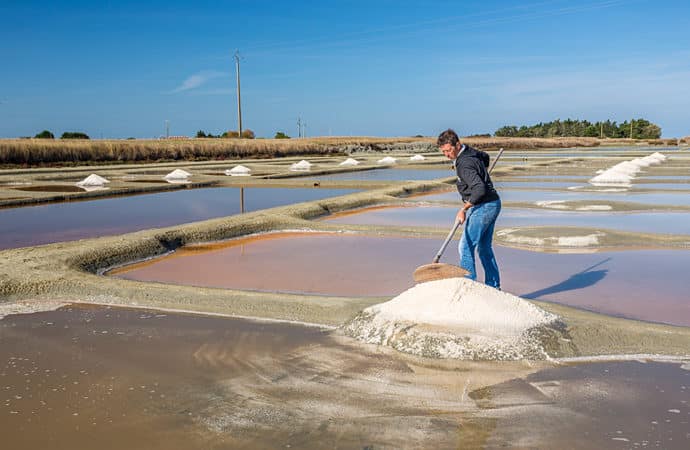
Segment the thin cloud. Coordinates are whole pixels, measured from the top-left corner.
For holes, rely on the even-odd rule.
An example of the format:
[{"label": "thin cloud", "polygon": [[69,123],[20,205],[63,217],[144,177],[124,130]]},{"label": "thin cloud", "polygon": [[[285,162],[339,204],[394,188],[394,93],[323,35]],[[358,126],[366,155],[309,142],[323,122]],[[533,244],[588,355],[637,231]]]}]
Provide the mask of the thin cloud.
[{"label": "thin cloud", "polygon": [[202,71],[190,76],[184,80],[181,84],[169,93],[178,93],[195,89],[203,85],[212,79],[221,77],[226,75],[225,73],[217,71]]}]

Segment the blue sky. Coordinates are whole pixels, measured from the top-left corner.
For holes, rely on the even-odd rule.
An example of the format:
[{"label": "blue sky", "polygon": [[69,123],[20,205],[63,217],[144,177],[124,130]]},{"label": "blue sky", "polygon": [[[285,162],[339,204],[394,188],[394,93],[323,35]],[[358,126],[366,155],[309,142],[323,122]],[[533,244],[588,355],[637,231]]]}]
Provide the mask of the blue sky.
[{"label": "blue sky", "polygon": [[359,0],[341,1],[149,1],[2,1],[0,7],[0,138],[33,135],[42,130],[86,132],[94,138],[155,137],[164,134],[167,119],[173,135],[192,135],[199,129],[214,133],[237,128],[235,73],[232,55],[237,48],[241,55],[243,125],[268,138],[280,130],[296,136],[298,116],[306,123],[306,135],[373,135],[382,136],[433,135],[450,126],[462,134],[491,133],[506,123],[517,125],[569,118],[622,121],[641,116],[662,126],[664,136],[690,136],[690,33],[687,28],[690,2],[678,0],[460,1]]}]

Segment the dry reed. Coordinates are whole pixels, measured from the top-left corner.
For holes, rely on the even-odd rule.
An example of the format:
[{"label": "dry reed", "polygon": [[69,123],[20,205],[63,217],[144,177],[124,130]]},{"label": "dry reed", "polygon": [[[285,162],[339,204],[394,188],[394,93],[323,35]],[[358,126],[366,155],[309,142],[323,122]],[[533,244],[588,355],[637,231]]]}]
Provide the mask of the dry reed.
[{"label": "dry reed", "polygon": [[[435,138],[387,138],[365,137],[317,137],[301,139],[280,140],[268,139],[198,139],[176,140],[74,140],[16,139],[0,140],[0,166],[26,166],[115,163],[122,162],[150,162],[166,160],[206,160],[270,158],[292,156],[319,155],[333,155],[359,151],[377,151],[406,150],[415,151],[434,150]],[[513,149],[558,148],[579,146],[589,147],[598,145],[598,140],[590,138],[555,138],[551,139],[529,138],[493,138],[477,137],[462,139],[469,144],[484,149],[503,147]]]}]

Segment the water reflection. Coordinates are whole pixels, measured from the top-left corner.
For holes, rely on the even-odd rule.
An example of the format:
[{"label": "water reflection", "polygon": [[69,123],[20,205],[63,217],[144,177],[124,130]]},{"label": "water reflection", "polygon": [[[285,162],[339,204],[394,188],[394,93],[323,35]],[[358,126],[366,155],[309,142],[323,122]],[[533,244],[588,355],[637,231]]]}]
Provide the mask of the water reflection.
[{"label": "water reflection", "polygon": [[[241,188],[206,188],[94,200],[6,209],[0,209],[0,249],[12,248],[93,237],[118,234],[157,227],[162,227],[236,214],[242,211]],[[347,194],[358,191],[353,189],[269,188],[244,188],[244,210],[250,211]]]}]

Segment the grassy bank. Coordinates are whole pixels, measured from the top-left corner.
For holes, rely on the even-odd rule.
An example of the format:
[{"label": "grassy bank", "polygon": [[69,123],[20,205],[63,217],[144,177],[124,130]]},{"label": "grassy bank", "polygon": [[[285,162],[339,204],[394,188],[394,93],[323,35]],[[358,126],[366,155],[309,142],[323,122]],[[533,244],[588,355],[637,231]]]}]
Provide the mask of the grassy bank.
[{"label": "grassy bank", "polygon": [[[434,150],[435,138],[384,138],[362,137],[324,137],[314,138],[281,140],[265,139],[199,139],[177,140],[76,140],[16,139],[0,140],[0,166],[37,166],[139,162],[259,158],[270,158],[290,156],[343,154],[359,151],[416,151]],[[496,149],[500,147],[512,149],[559,148],[570,147],[590,147],[599,145],[598,139],[588,138],[557,138],[549,139],[527,138],[468,138],[463,141],[482,149]]]}]

